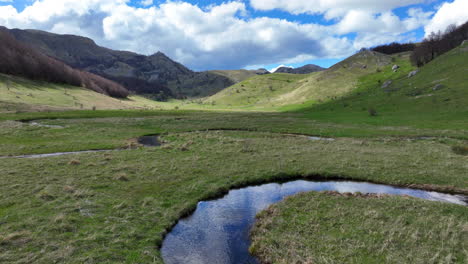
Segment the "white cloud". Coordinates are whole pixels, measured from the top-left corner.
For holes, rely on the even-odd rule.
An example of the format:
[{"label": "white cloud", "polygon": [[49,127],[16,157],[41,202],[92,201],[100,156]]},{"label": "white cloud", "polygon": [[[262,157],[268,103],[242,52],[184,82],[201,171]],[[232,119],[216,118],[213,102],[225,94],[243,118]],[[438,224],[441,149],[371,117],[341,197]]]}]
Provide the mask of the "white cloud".
[{"label": "white cloud", "polygon": [[374,15],[367,12],[355,10],[350,11],[344,16],[340,22],[335,25],[336,31],[340,34],[345,34],[353,32],[357,32],[357,36],[354,42],[354,47],[358,49],[396,41],[408,41],[404,39],[404,34],[419,28],[428,23],[433,12],[425,12],[421,9],[417,8],[412,8],[408,10],[408,18],[401,19],[392,12],[385,12],[378,15]]},{"label": "white cloud", "polygon": [[442,5],[434,16],[432,20],[425,28],[425,32],[426,36],[432,32],[436,32],[440,31],[444,32],[447,27],[452,24],[459,25],[468,21],[468,0],[456,0],[450,3],[447,2]]},{"label": "white cloud", "polygon": [[291,66],[282,65],[280,65],[276,67],[271,69],[270,71],[269,69],[269,72],[274,73],[280,68],[284,67],[289,68],[295,68]]},{"label": "white cloud", "polygon": [[329,19],[341,17],[345,15],[350,10],[367,12],[368,13],[379,13],[392,10],[398,7],[403,7],[428,1],[426,0],[385,0],[381,1],[377,0],[286,0],[288,1],[280,0],[250,0],[251,5],[258,10],[267,10],[280,9],[295,14],[309,13],[312,14],[324,14]]},{"label": "white cloud", "polygon": [[140,3],[142,6],[149,6],[153,5],[153,0],[141,0]]},{"label": "white cloud", "polygon": [[352,43],[348,39],[333,35],[326,26],[314,24],[301,24],[280,19],[263,17],[257,18],[248,18],[245,3],[237,1],[202,8],[185,2],[167,2],[157,7],[140,8],[129,6],[126,0],[41,0],[34,3],[19,13],[12,6],[0,6],[0,25],[11,27],[40,29],[57,33],[77,34],[92,38],[100,45],[116,49],[128,50],[149,55],[158,51],[162,51],[172,58],[196,70],[223,68],[240,68],[255,64],[268,64],[304,58],[331,57],[345,56],[353,52]]},{"label": "white cloud", "polygon": [[[326,26],[318,24],[303,24],[282,19],[263,17],[251,17],[244,2],[236,1],[202,7],[181,1],[168,1],[158,6],[134,7],[129,5],[129,0],[37,0],[20,12],[9,5],[0,7],[0,26],[39,29],[56,33],[81,35],[94,39],[98,44],[109,48],[127,50],[148,55],[160,51],[195,70],[244,68],[250,65],[292,64],[320,58],[340,58],[350,55],[357,49],[390,41],[404,39],[404,34],[427,23],[431,13],[426,13],[419,9],[410,9],[406,18],[402,19],[391,12],[392,8],[420,2],[425,0],[388,0],[384,1],[366,0],[357,1],[353,0],[302,0],[250,0],[256,9],[280,8],[292,12],[320,13],[337,21],[334,25]],[[342,36],[348,33],[357,33],[357,37],[352,39]],[[154,2],[147,0],[137,0],[143,6]]]}]

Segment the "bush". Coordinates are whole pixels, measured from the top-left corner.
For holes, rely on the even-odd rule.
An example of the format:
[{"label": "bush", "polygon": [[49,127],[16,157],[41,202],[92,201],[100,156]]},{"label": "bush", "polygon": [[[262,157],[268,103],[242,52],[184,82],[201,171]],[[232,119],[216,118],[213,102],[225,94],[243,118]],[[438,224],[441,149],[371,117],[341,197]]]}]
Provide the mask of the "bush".
[{"label": "bush", "polygon": [[370,116],[377,116],[377,112],[375,108],[371,107],[369,109],[368,107],[368,112]]}]

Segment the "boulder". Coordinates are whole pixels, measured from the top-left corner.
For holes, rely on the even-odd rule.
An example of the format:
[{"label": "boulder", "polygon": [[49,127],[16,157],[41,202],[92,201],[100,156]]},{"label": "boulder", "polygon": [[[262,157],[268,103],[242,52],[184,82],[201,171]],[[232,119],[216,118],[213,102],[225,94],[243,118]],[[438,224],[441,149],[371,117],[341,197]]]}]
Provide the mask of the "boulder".
[{"label": "boulder", "polygon": [[435,91],[436,91],[440,90],[444,88],[444,85],[440,84],[436,84],[438,85],[434,86],[432,90]]},{"label": "boulder", "polygon": [[392,80],[388,80],[384,82],[382,86],[382,89],[386,89],[388,87],[392,84]]},{"label": "boulder", "polygon": [[419,71],[420,70],[415,70],[413,71],[412,71],[408,74],[408,78],[410,78],[416,75]]}]

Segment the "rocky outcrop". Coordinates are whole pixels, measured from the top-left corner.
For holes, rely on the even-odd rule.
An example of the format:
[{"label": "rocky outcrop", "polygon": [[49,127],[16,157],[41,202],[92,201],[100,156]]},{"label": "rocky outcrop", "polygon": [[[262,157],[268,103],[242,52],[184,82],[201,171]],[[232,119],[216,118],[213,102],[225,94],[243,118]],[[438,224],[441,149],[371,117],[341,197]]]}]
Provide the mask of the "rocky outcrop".
[{"label": "rocky outcrop", "polygon": [[323,68],[317,65],[312,64],[308,64],[298,68],[282,67],[278,68],[275,72],[276,73],[281,73],[300,74],[307,74],[311,73],[325,70],[325,68]]},{"label": "rocky outcrop", "polygon": [[418,70],[413,70],[415,71],[411,71],[408,75],[408,78],[414,77],[416,75],[418,75],[416,74],[420,71]]}]

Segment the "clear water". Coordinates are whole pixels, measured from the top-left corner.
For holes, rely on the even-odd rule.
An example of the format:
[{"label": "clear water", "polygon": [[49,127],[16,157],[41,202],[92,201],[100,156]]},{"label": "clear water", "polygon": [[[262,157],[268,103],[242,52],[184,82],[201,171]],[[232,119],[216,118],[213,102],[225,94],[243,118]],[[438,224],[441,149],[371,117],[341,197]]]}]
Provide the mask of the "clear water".
[{"label": "clear water", "polygon": [[[0,157],[1,158],[42,158],[60,156],[64,155],[79,154],[86,153],[107,152],[121,150],[125,150],[123,149],[116,149],[112,150],[89,150],[85,151],[63,152],[50,153],[42,154],[23,155],[17,156],[4,156]],[[151,147],[160,146],[161,144],[157,136],[143,136],[139,138],[138,139],[138,143],[142,145],[147,147]]]},{"label": "clear water", "polygon": [[199,202],[196,211],[190,216],[180,220],[170,233],[166,236],[161,249],[163,259],[166,264],[182,263],[187,264],[229,264],[258,263],[256,259],[249,254],[248,249],[250,245],[249,232],[255,220],[256,214],[270,205],[278,202],[288,196],[302,192],[311,191],[325,191],[354,192],[397,195],[407,195],[428,200],[445,202],[466,205],[465,201],[466,197],[459,195],[454,195],[374,184],[355,182],[315,182],[299,180],[281,184],[276,183],[233,190],[221,199]]}]

